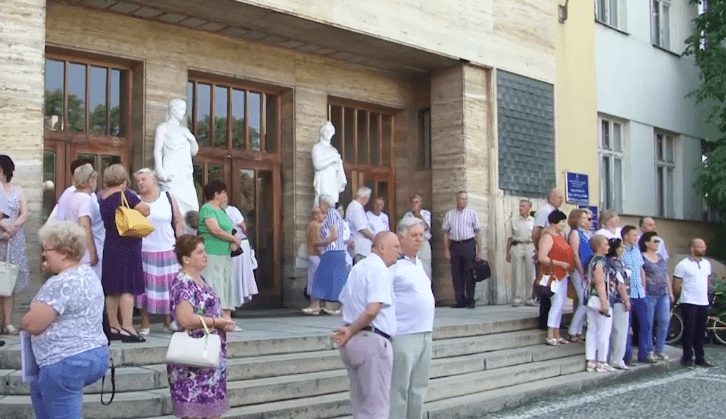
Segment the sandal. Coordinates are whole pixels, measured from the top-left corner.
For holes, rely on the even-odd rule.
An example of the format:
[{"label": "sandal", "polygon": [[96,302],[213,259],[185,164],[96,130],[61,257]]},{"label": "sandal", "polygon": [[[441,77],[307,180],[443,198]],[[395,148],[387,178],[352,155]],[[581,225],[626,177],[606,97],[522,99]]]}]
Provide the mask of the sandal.
[{"label": "sandal", "polygon": [[126,334],[120,333],[122,343],[142,343],[146,341],[145,338],[131,331],[124,328],[120,329],[129,334]]},{"label": "sandal", "polygon": [[571,342],[565,339],[560,337],[561,338],[556,339],[558,343],[558,344],[563,345],[569,344]]},{"label": "sandal", "polygon": [[555,338],[546,338],[545,341],[546,344],[552,346],[558,346],[559,343],[557,339]]}]

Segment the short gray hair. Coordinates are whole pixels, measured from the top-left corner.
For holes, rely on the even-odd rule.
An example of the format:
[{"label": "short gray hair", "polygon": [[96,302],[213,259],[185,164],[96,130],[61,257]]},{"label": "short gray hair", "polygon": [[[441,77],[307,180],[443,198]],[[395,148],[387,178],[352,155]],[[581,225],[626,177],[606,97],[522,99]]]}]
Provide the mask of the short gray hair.
[{"label": "short gray hair", "polygon": [[327,194],[321,194],[318,198],[318,203],[324,203],[331,207],[335,207],[336,202],[333,201],[333,197]]},{"label": "short gray hair", "polygon": [[86,163],[76,168],[73,173],[73,181],[74,185],[78,188],[82,188],[88,186],[93,178],[98,176],[98,174],[90,163]]},{"label": "short gray hair", "polygon": [[356,192],[356,198],[359,198],[366,197],[370,198],[372,192],[371,188],[364,186],[359,188]]},{"label": "short gray hair", "polygon": [[148,175],[153,179],[154,183],[158,185],[158,180],[157,175],[155,171],[149,168],[144,168],[140,169],[134,173],[134,178],[138,177],[140,175]]},{"label": "short gray hair", "polygon": [[405,217],[401,219],[397,225],[396,231],[399,235],[405,233],[408,229],[417,225],[424,224],[423,220],[417,217],[409,216],[410,217]]},{"label": "short gray hair", "polygon": [[64,253],[76,261],[80,261],[84,254],[86,249],[86,232],[78,223],[69,221],[53,220],[49,220],[46,224],[41,227],[38,233],[41,242],[46,243],[60,253]]}]

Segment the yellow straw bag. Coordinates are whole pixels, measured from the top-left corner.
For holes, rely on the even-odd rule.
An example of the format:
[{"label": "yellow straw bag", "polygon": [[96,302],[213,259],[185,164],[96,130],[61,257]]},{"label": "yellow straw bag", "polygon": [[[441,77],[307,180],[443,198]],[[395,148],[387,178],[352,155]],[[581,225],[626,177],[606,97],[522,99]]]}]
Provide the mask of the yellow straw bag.
[{"label": "yellow straw bag", "polygon": [[142,238],[147,236],[152,233],[155,229],[143,214],[137,210],[130,207],[123,191],[121,193],[121,205],[116,209],[115,218],[115,222],[119,235],[123,237],[127,237]]}]

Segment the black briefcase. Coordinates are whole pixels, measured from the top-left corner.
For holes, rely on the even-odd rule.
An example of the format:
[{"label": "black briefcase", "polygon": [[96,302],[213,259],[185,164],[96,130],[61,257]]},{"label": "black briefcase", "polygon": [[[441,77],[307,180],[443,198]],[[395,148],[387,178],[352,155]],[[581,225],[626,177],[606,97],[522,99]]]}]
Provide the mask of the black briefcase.
[{"label": "black briefcase", "polygon": [[472,274],[474,282],[480,282],[485,280],[491,277],[491,270],[489,265],[487,261],[483,259],[478,260],[480,261],[475,262],[474,266],[472,269]]}]

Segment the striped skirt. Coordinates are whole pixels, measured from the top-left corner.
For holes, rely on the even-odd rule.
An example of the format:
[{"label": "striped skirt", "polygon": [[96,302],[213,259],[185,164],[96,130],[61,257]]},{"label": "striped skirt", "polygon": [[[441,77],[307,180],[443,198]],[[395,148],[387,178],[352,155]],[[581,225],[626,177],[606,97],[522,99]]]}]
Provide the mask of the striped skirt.
[{"label": "striped skirt", "polygon": [[174,250],[154,252],[142,252],[142,261],[145,292],[135,297],[135,304],[137,308],[146,309],[149,314],[170,314],[170,286],[180,268],[178,264]]}]

